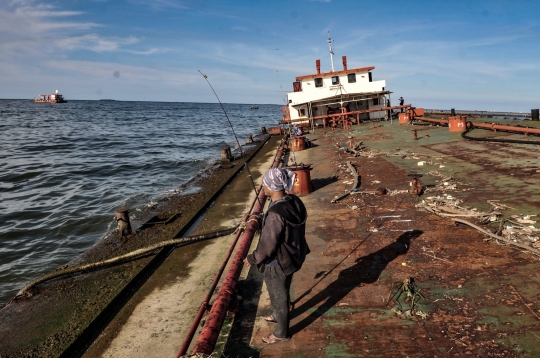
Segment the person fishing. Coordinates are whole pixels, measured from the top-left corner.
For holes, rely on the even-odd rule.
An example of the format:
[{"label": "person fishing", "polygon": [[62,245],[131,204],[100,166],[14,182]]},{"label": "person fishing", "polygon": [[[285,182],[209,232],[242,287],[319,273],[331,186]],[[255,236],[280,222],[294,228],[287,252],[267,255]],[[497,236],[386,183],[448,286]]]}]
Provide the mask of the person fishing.
[{"label": "person fishing", "polygon": [[265,195],[271,198],[271,203],[263,219],[262,229],[260,239],[256,249],[244,259],[244,263],[249,266],[256,265],[259,271],[264,273],[264,281],[267,287],[273,311],[271,315],[263,318],[268,322],[277,324],[274,332],[264,337],[262,341],[267,344],[272,344],[289,340],[289,320],[290,290],[293,274],[301,268],[306,256],[310,251],[305,236],[305,228],[307,217],[307,211],[302,201],[295,195],[286,193],[286,189],[291,191],[296,174],[289,169],[281,168],[272,168],[263,175],[263,188]]}]

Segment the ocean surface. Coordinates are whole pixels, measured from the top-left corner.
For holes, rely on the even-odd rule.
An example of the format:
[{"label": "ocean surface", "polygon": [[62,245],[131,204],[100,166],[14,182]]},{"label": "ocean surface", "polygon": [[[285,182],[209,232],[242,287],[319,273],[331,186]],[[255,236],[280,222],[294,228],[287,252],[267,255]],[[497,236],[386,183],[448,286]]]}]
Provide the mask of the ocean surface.
[{"label": "ocean surface", "polygon": [[[29,100],[0,100],[0,308],[4,306],[26,283],[65,264],[95,244],[116,227],[113,217],[115,208],[128,207],[132,211],[154,204],[158,198],[169,194],[220,158],[220,149],[227,145],[233,148],[237,146],[231,129],[219,104],[189,103],[101,101],[70,101],[64,104],[36,104]],[[262,126],[275,126],[281,116],[280,105],[259,105],[259,110],[250,110],[251,105],[223,104],[242,145],[250,134],[259,133]]]}]

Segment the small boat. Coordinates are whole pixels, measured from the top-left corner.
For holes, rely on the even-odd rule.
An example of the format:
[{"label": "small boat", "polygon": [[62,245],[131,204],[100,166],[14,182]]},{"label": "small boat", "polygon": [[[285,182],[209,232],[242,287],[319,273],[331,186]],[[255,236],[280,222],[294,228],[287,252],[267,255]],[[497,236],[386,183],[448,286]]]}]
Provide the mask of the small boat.
[{"label": "small boat", "polygon": [[41,93],[40,98],[34,98],[33,101],[37,103],[67,103],[67,102],[62,95],[58,93],[58,90],[56,90],[55,94],[42,94]]},{"label": "small boat", "polygon": [[255,110],[259,109],[259,107],[255,105],[254,105],[250,107],[251,110]]}]

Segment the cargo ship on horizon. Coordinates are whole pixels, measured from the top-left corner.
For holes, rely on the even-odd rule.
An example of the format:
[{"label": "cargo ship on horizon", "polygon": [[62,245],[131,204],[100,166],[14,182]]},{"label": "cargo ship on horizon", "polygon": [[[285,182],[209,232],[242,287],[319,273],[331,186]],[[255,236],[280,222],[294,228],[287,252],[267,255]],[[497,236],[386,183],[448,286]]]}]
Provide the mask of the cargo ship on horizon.
[{"label": "cargo ship on horizon", "polygon": [[67,100],[64,99],[63,95],[59,94],[58,90],[56,90],[55,94],[42,94],[41,93],[40,98],[35,98],[34,97],[33,102],[38,103],[67,103]]}]

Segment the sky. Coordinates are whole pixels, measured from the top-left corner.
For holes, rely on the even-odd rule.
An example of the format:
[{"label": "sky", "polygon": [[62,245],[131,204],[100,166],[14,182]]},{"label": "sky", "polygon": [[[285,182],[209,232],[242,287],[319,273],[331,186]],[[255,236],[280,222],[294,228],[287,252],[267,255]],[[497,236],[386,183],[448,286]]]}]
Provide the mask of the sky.
[{"label": "sky", "polygon": [[336,71],[342,68],[341,57],[346,54],[349,68],[375,66],[372,80],[386,80],[386,89],[416,107],[448,109],[487,110],[527,112],[540,106],[540,1],[511,1],[453,0],[384,1],[294,0],[287,1],[143,0],[66,0],[60,1],[0,0],[0,99],[28,99],[57,90],[68,100],[114,99],[119,100],[216,103],[217,99],[199,71],[206,75],[223,103],[284,104],[286,92],[292,92],[294,77],[316,73],[315,61],[320,58],[323,73],[331,70],[327,40],[329,31],[333,41]]}]

